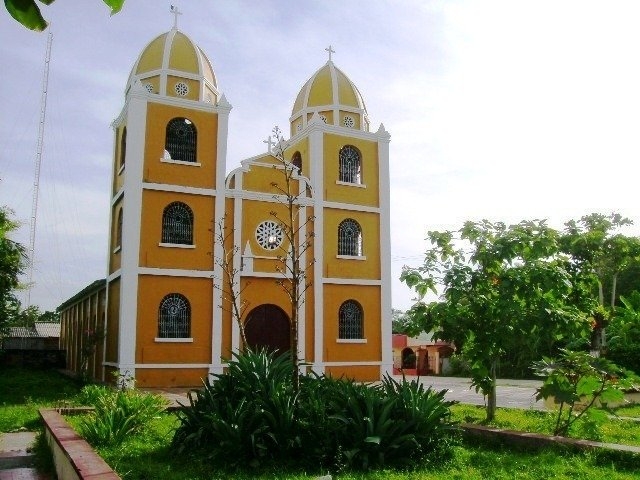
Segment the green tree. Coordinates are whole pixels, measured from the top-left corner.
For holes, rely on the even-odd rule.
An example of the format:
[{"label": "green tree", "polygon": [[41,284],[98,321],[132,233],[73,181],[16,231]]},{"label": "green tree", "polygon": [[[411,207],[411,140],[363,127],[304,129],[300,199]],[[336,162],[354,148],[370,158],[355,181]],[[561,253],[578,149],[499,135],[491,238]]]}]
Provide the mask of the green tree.
[{"label": "green tree", "polygon": [[15,295],[15,290],[19,285],[19,277],[23,272],[27,262],[25,247],[8,237],[19,225],[10,218],[12,214],[11,210],[5,207],[0,207],[0,338],[4,335],[7,328],[11,325],[12,314],[20,304]]},{"label": "green tree", "polygon": [[[36,31],[42,31],[47,27],[48,23],[43,17],[36,0],[4,0],[5,6],[10,15],[17,21],[29,29]],[[112,15],[117,13],[121,10],[124,0],[102,0],[110,9]],[[40,3],[47,5],[53,4],[54,0],[39,0]]]},{"label": "green tree", "polygon": [[522,348],[522,342],[546,340],[545,350],[552,351],[557,342],[568,342],[585,335],[589,331],[590,325],[586,315],[593,307],[588,291],[590,286],[589,279],[573,268],[567,257],[560,252],[559,232],[547,226],[545,221],[526,221],[510,226],[485,220],[481,222],[466,222],[457,233],[432,231],[427,235],[432,247],[426,251],[424,264],[417,268],[405,267],[400,279],[415,290],[421,298],[430,290],[437,294],[442,290],[439,301],[428,304],[420,300],[409,312],[425,331],[433,332],[436,338],[454,343],[470,363],[473,386],[487,397],[487,420],[494,418],[496,403],[496,376],[499,360],[517,343]]},{"label": "green tree", "polygon": [[[593,350],[601,350],[606,343],[604,329],[608,317],[612,314],[616,303],[618,283],[620,273],[636,264],[640,261],[640,238],[621,234],[620,229],[632,225],[632,221],[616,213],[606,215],[593,213],[582,217],[578,221],[572,220],[565,224],[566,228],[560,240],[563,251],[571,256],[574,263],[585,272],[593,273],[597,281],[597,293],[598,303],[601,308],[593,312],[596,320],[596,327],[593,337],[592,346]],[[604,299],[605,285],[610,293],[609,299]]]}]

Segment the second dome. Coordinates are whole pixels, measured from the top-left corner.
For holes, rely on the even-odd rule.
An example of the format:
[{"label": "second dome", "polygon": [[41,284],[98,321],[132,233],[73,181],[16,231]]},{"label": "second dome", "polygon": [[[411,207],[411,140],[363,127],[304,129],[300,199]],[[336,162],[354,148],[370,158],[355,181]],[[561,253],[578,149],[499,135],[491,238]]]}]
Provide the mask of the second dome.
[{"label": "second dome", "polygon": [[315,72],[302,88],[296,98],[290,119],[292,136],[301,131],[316,113],[320,116],[321,120],[330,125],[337,126],[365,131],[369,131],[369,122],[365,104],[361,94],[355,85],[330,59],[325,65]]}]

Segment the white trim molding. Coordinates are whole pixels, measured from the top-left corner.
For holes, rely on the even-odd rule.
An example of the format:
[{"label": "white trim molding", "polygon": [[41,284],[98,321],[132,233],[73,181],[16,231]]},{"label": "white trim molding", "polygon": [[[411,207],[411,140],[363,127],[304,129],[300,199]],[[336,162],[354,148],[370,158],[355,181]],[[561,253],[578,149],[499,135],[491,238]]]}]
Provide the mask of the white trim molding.
[{"label": "white trim molding", "polygon": [[187,166],[196,167],[200,167],[203,165],[199,162],[194,162],[179,160],[160,158],[160,162],[163,163],[180,165]]},{"label": "white trim molding", "polygon": [[157,337],[153,340],[158,343],[193,343],[193,338],[163,338]]},{"label": "white trim molding", "polygon": [[160,242],[158,245],[159,247],[168,248],[189,249],[195,249],[197,245],[191,244],[182,244],[164,243]]}]

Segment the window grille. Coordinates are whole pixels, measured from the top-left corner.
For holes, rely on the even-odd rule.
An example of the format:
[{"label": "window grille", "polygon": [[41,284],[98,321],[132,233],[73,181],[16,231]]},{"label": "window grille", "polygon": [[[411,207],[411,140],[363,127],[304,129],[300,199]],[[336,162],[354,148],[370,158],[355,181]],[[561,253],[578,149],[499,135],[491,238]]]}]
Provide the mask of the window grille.
[{"label": "window grille", "polygon": [[301,175],[302,172],[302,160],[300,152],[295,152],[292,158],[291,162],[298,170]]},{"label": "window grille", "polygon": [[165,155],[169,154],[170,159],[188,162],[196,162],[197,133],[195,127],[192,122],[185,118],[174,118],[167,124],[166,133]]},{"label": "window grille", "polygon": [[347,300],[340,306],[339,313],[339,339],[363,339],[363,313],[362,308],[359,303],[353,300]]},{"label": "window grille", "polygon": [[339,224],[338,229],[338,255],[359,256],[363,256],[363,245],[361,227],[354,219],[346,219]]},{"label": "window grille", "polygon": [[361,184],[361,159],[359,151],[354,146],[346,145],[339,151],[339,180],[343,182],[358,184]]},{"label": "window grille", "polygon": [[182,294],[173,293],[164,297],[161,302],[159,307],[158,324],[158,338],[190,338],[190,327],[191,313],[189,301]]},{"label": "window grille", "polygon": [[181,202],[173,202],[164,209],[162,223],[162,243],[180,244],[189,245],[193,245],[193,214],[191,209],[185,204]]},{"label": "window grille", "polygon": [[123,217],[123,212],[122,208],[120,208],[118,213],[116,229],[116,247],[121,247],[122,243],[122,239]]}]

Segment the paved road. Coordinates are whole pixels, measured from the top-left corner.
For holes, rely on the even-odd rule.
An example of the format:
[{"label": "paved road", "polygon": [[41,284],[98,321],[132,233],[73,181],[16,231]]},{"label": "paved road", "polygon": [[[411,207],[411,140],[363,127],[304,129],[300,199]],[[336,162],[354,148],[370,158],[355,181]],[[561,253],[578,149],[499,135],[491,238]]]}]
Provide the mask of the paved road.
[{"label": "paved road", "polygon": [[[497,379],[497,406],[504,407],[545,410],[544,402],[535,402],[535,390],[543,382],[536,380],[519,380]],[[485,405],[484,398],[481,393],[476,393],[474,388],[470,388],[471,382],[466,378],[431,376],[419,377],[420,382],[437,390],[447,389],[446,400],[455,400],[465,404]],[[146,389],[164,394],[174,405],[178,402],[184,405],[189,405],[186,393],[189,389],[169,388],[165,389]],[[418,378],[414,376],[407,376],[408,380]],[[397,380],[401,380],[402,376],[393,376]]]},{"label": "paved road", "polygon": [[[497,405],[501,407],[546,410],[543,401],[535,401],[535,389],[540,386],[542,382],[537,380],[519,380],[497,379]],[[471,388],[471,381],[466,378],[450,377],[428,376],[419,377],[419,380],[420,382],[427,386],[431,386],[437,390],[448,389],[445,398],[448,400],[455,400],[461,403],[480,405],[485,405],[485,401],[483,395],[475,392],[475,388]],[[395,379],[402,380],[402,376],[394,376]],[[414,379],[418,378],[413,376],[408,376],[407,379]]]}]

